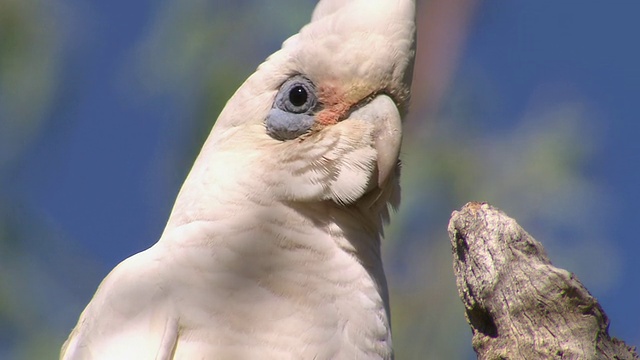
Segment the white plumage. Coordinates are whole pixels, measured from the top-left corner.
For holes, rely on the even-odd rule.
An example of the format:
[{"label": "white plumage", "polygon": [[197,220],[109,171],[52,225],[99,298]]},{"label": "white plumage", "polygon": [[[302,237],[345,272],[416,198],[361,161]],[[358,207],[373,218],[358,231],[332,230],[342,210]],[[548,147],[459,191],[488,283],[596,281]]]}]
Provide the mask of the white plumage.
[{"label": "white plumage", "polygon": [[[154,246],[123,261],[104,279],[60,353],[62,359],[389,359],[393,357],[386,282],[380,256],[380,241],[383,223],[388,217],[387,205],[398,203],[398,158],[401,136],[401,116],[408,100],[414,49],[414,0],[321,0],[308,25],[285,42],[234,94],[219,117],[180,192],[163,235]],[[310,127],[299,129],[306,119],[312,119]]]}]

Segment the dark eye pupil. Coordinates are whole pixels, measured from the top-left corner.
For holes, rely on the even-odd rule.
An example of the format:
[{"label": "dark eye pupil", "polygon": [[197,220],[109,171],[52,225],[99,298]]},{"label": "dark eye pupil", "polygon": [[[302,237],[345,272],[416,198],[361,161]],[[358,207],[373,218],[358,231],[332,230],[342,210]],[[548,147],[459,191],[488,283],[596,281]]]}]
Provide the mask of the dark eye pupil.
[{"label": "dark eye pupil", "polygon": [[308,96],[306,89],[302,86],[296,86],[290,91],[289,96],[289,100],[291,104],[298,107],[303,105],[307,102]]}]

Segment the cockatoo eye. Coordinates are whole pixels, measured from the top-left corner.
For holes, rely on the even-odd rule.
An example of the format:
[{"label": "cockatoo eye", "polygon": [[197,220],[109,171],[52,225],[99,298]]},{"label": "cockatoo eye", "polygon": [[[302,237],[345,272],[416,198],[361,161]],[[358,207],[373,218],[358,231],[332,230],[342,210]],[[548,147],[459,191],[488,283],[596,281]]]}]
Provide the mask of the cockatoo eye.
[{"label": "cockatoo eye", "polygon": [[276,97],[275,107],[287,112],[299,114],[305,113],[308,114],[314,109],[317,103],[316,92],[314,84],[305,77],[299,75],[291,78],[283,83]]},{"label": "cockatoo eye", "polygon": [[300,75],[296,75],[284,82],[281,86],[276,96],[273,106],[265,120],[267,134],[278,140],[288,140],[296,138],[310,130],[314,123],[314,119],[313,114],[316,109],[318,104],[315,85],[308,79]]}]

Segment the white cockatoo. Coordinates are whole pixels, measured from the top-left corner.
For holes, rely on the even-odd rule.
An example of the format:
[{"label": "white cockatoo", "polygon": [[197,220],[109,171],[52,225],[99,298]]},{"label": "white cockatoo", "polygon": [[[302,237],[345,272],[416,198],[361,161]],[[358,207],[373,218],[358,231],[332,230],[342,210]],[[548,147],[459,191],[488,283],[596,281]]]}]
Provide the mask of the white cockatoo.
[{"label": "white cockatoo", "polygon": [[380,254],[381,229],[388,218],[388,204],[395,206],[399,199],[399,150],[401,139],[401,118],[407,106],[415,46],[415,0],[320,0],[309,24],[289,39],[250,76],[228,102],[214,126],[180,192],[161,239],[150,248],[121,262],[103,281],[60,352],[64,359],[393,359],[387,287]]}]

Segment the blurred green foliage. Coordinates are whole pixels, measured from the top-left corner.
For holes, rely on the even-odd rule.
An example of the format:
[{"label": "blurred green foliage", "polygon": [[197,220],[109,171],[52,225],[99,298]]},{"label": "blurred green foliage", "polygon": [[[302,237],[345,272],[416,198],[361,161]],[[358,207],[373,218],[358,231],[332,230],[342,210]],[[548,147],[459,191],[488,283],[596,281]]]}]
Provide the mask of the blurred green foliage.
[{"label": "blurred green foliage", "polygon": [[63,35],[56,17],[56,1],[26,0],[0,0],[0,170],[4,163],[18,158],[20,152],[26,148],[39,133],[46,114],[51,108],[60,74]]},{"label": "blurred green foliage", "polygon": [[62,41],[55,16],[56,5],[55,1],[23,0],[0,0],[0,359],[30,359],[47,358],[59,341],[55,327],[55,310],[46,304],[49,297],[56,298],[60,291],[49,292],[56,282],[51,277],[49,266],[40,258],[46,249],[42,246],[35,246],[27,240],[32,239],[34,234],[45,227],[41,217],[28,211],[19,199],[6,192],[2,182],[11,175],[27,150],[42,131],[47,113],[51,109],[60,72]]}]

